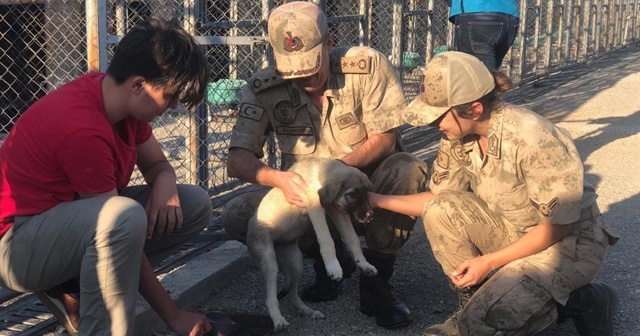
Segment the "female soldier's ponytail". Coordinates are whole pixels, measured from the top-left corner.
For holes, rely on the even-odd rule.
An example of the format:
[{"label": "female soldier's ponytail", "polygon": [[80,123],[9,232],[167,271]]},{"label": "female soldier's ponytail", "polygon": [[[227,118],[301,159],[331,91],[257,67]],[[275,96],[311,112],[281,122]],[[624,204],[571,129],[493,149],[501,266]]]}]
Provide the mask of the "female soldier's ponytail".
[{"label": "female soldier's ponytail", "polygon": [[501,71],[496,70],[492,72],[492,74],[494,78],[496,86],[495,90],[499,92],[505,92],[513,88],[514,86],[512,81],[510,77],[508,77],[505,73]]},{"label": "female soldier's ponytail", "polygon": [[472,118],[472,113],[469,111],[473,103],[477,101],[483,105],[484,111],[481,120],[488,118],[492,112],[501,108],[503,103],[498,93],[506,92],[514,87],[512,80],[507,75],[500,71],[493,71],[492,73],[495,83],[495,88],[489,93],[473,102],[452,107],[457,111],[461,118],[469,119]]}]

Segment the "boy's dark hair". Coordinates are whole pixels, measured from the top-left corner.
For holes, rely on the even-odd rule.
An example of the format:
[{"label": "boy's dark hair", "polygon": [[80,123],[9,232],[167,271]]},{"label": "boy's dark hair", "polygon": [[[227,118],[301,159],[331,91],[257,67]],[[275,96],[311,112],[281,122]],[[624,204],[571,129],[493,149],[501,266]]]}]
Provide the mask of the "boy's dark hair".
[{"label": "boy's dark hair", "polygon": [[114,78],[117,84],[121,84],[133,76],[141,76],[154,87],[163,87],[166,94],[175,96],[190,109],[202,101],[205,96],[209,77],[207,61],[200,47],[190,35],[178,24],[177,20],[168,20],[152,17],[138,24],[127,33],[118,44],[114,55],[107,69],[107,74]]}]

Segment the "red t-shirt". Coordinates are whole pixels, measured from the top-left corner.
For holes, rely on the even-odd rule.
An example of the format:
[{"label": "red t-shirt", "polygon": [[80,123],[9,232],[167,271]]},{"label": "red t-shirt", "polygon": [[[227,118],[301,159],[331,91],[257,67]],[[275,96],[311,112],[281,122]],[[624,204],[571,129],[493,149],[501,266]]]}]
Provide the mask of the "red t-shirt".
[{"label": "red t-shirt", "polygon": [[91,194],[107,192],[115,188],[120,190],[127,187],[137,159],[136,146],[148,140],[151,135],[151,128],[148,123],[129,118],[123,120],[124,137],[120,137],[107,119],[104,107],[101,85],[104,73],[91,73],[77,79],[44,96],[23,113],[0,148],[0,237],[11,227],[15,216],[35,215],[50,209],[63,202],[77,200],[80,193]]}]

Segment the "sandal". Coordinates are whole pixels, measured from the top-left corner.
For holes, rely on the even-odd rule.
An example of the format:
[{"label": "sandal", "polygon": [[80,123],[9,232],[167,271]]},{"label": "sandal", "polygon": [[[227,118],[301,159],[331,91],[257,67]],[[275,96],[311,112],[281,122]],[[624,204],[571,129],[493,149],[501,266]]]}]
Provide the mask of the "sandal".
[{"label": "sandal", "polygon": [[78,335],[79,317],[79,300],[65,292],[62,286],[56,286],[48,290],[35,293],[40,300],[58,320],[69,334],[73,336]]}]

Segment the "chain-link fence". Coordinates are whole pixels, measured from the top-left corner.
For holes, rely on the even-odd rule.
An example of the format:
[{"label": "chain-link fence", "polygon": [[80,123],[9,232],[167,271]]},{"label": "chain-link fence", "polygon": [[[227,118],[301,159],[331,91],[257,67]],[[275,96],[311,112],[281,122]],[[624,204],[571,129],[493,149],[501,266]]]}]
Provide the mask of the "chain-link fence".
[{"label": "chain-link fence", "polygon": [[[179,18],[186,30],[194,35],[208,57],[212,76],[206,101],[191,111],[180,108],[170,111],[154,122],[154,133],[178,173],[179,182],[196,183],[209,190],[216,205],[222,205],[242,183],[227,176],[225,166],[229,137],[237,114],[238,94],[252,73],[273,63],[266,35],[266,19],[270,10],[286,1],[258,0],[0,0],[0,132],[8,132],[18,117],[28,106],[51,90],[87,71],[104,70],[121,36],[139,21],[152,15]],[[638,0],[520,0],[520,32],[502,67],[518,83],[528,82],[574,64],[585,62],[637,40],[639,36]],[[402,78],[407,100],[416,96],[424,65],[433,55],[449,49],[452,43],[452,26],[448,20],[448,5],[442,0],[315,0],[325,10],[337,45],[370,45],[388,56]],[[268,144],[266,162],[276,166],[278,159],[274,147]],[[141,176],[134,176],[133,184],[141,183]]]}]

